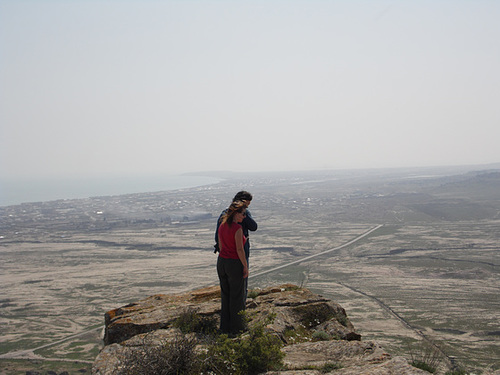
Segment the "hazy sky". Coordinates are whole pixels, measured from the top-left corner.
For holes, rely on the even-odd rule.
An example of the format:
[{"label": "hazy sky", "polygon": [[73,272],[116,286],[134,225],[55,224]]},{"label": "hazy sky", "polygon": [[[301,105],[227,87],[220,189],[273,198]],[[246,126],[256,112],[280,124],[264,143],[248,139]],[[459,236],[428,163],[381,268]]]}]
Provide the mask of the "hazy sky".
[{"label": "hazy sky", "polygon": [[431,1],[280,0],[186,1],[0,0],[0,174],[5,178],[175,173],[216,170],[255,171],[388,167],[491,163],[500,161],[500,1],[469,0]]}]

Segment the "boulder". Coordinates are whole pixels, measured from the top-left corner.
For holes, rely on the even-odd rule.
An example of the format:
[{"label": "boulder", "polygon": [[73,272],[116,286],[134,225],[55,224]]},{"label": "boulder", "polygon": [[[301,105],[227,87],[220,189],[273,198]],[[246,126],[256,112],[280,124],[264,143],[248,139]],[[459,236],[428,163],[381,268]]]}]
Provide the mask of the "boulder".
[{"label": "boulder", "polygon": [[[316,368],[315,372],[308,372],[308,374],[323,374],[332,372],[336,374],[351,375],[357,375],[361,374],[372,375],[380,374],[386,375],[390,374],[399,375],[428,374],[428,372],[417,369],[409,364],[406,359],[399,357],[392,358],[390,354],[384,351],[377,343],[370,341],[365,342],[357,341],[334,340],[332,341],[308,342],[287,346],[283,348],[285,355],[285,365],[288,371],[270,372],[267,374],[305,374],[304,369]],[[324,369],[331,365],[332,370],[329,372]]]},{"label": "boulder", "polygon": [[205,288],[182,294],[172,295],[154,295],[134,303],[115,309],[109,311],[105,313],[105,325],[104,344],[107,345],[124,341],[136,335],[170,327],[180,314],[188,309],[195,309],[199,315],[215,315],[220,309],[220,290],[218,286],[214,287]]}]

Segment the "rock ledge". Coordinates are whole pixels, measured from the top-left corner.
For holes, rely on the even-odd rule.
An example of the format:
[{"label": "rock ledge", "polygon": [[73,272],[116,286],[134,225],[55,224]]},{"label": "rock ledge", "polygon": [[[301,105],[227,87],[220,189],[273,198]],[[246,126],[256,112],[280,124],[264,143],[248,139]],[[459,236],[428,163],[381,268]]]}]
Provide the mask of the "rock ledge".
[{"label": "rock ledge", "polygon": [[[361,337],[355,330],[345,311],[340,305],[310,291],[290,284],[258,290],[247,302],[247,313],[251,324],[264,321],[271,313],[275,318],[271,324],[267,324],[266,329],[281,338],[285,345],[283,348],[286,371],[271,372],[267,374],[295,374],[310,375],[325,373],[311,368],[320,368],[330,362],[340,363],[342,367],[331,372],[337,374],[423,374],[427,373],[409,365],[403,357],[393,357],[387,353],[375,342],[362,342]],[[195,311],[198,315],[218,320],[220,311],[220,291],[218,286],[214,286],[176,295],[155,295],[134,303],[109,311],[105,315],[105,326],[104,347],[96,358],[92,371],[93,375],[118,375],[129,353],[145,344],[145,336],[149,345],[155,345],[175,337],[179,332],[173,325],[177,318],[188,310]],[[320,332],[325,341],[311,341],[314,332]]]}]

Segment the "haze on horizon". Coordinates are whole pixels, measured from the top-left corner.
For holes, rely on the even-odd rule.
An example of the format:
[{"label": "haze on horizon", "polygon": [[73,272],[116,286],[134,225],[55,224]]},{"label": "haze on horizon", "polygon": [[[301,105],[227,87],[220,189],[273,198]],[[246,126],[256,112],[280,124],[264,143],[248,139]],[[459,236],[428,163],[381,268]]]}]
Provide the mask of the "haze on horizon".
[{"label": "haze on horizon", "polygon": [[267,171],[400,167],[500,163],[500,47],[500,3],[496,1],[282,1],[82,1],[0,1],[0,179],[169,174],[212,170]]}]

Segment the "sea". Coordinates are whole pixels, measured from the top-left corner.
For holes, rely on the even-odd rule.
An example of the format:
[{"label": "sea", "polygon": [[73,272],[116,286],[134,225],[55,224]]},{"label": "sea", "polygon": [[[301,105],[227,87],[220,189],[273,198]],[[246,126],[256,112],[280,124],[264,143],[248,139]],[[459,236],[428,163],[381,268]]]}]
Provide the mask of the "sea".
[{"label": "sea", "polygon": [[26,203],[52,201],[63,199],[76,199],[103,196],[108,196],[173,190],[191,188],[214,184],[222,181],[222,179],[208,176],[180,175],[164,175],[164,176],[99,178],[67,178],[45,179],[30,179],[5,181],[0,179],[0,207]]}]

